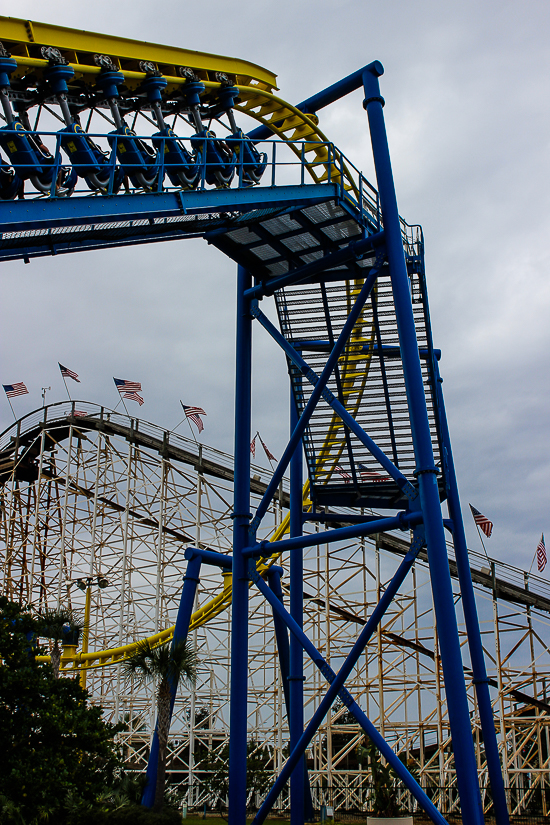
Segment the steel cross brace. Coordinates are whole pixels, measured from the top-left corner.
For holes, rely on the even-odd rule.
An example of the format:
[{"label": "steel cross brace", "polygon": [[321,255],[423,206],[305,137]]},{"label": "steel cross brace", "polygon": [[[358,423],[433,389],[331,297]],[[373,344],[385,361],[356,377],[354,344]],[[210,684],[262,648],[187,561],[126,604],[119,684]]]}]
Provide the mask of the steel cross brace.
[{"label": "steel cross brace", "polygon": [[394,530],[406,530],[423,521],[423,516],[418,508],[412,512],[403,511],[394,516],[385,517],[373,520],[368,520],[340,528],[298,536],[294,536],[281,540],[272,542],[265,540],[243,548],[242,555],[249,558],[266,558],[276,553],[303,549],[321,544],[351,539]]},{"label": "steel cross brace", "polygon": [[315,372],[261,311],[256,300],[251,301],[250,313],[266,330],[285,352],[290,359],[310,382],[314,388],[267,488],[250,525],[249,532],[254,536],[261,521],[267,510],[295,450],[321,397],[326,401],[397,483],[410,500],[414,500],[418,494],[413,486],[347,411],[341,403],[326,386],[363,307],[373,287],[382,263],[380,255],[375,265],[371,270],[349,315],[320,375]]},{"label": "steel cross brace", "polygon": [[252,825],[261,825],[265,819],[336,697],[338,696],[354,716],[363,729],[434,822],[438,825],[448,825],[445,820],[407,769],[355,701],[344,686],[345,681],[360,657],[367,643],[372,636],[413,564],[419,551],[425,544],[424,528],[417,528],[415,538],[410,548],[338,673],[333,671],[317,649],[287,611],[253,565],[249,565],[249,576],[272,607],[273,611],[281,618],[329,683],[328,690],[255,817]]},{"label": "steel cross brace", "polygon": [[468,638],[473,677],[477,700],[496,821],[496,825],[509,825],[509,816],[494,721],[487,674],[469,560],[450,437],[439,371],[437,356],[434,352],[433,366],[436,382],[437,407],[439,416],[447,468],[448,490],[447,506],[451,517],[449,527],[452,533]]},{"label": "steel cross brace", "polygon": [[384,239],[384,232],[382,231],[369,236],[361,241],[353,241],[346,247],[293,270],[284,275],[261,282],[246,292],[248,298],[259,298],[274,294],[274,292],[287,286],[299,283],[310,277],[330,268],[339,266],[351,259],[361,259],[369,252],[374,252],[376,248],[382,246]]},{"label": "steel cross brace", "polygon": [[392,289],[414,449],[419,493],[423,512],[435,616],[438,626],[441,656],[462,817],[467,825],[483,825],[484,818],[462,659],[442,518],[441,507],[423,379],[400,221],[383,112],[383,100],[378,79],[384,72],[383,66],[376,60],[363,71],[363,80],[365,99],[363,105],[367,112],[383,222]]},{"label": "steel cross brace", "polygon": [[[185,576],[183,578],[183,585],[177,617],[172,640],[172,650],[187,638],[196,592],[200,579],[200,574],[202,559],[198,553],[191,552],[185,556],[188,562]],[[158,731],[158,719],[157,717],[146,773],[146,784],[142,796],[141,805],[149,808],[153,806],[155,798],[158,767],[159,742]],[[170,720],[172,716],[178,686],[173,681],[170,686],[171,693],[170,704]]]}]

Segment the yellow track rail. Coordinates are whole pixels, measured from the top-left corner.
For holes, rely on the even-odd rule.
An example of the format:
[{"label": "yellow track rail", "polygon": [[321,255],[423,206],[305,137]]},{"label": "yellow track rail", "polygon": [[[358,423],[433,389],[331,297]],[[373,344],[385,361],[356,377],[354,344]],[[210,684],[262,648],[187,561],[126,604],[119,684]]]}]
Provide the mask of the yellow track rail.
[{"label": "yellow track rail", "polygon": [[[359,175],[345,164],[343,157],[320,129],[317,115],[305,114],[276,95],[276,75],[258,65],[239,59],[73,29],[0,15],[0,40],[17,61],[19,67],[12,77],[21,78],[32,73],[40,80],[48,62],[41,54],[41,46],[52,46],[60,50],[74,70],[76,80],[99,74],[100,69],[94,61],[94,55],[106,53],[123,74],[129,89],[136,89],[147,76],[140,68],[140,61],[152,61],[167,80],[166,94],[171,94],[188,81],[177,73],[180,67],[192,68],[205,86],[207,95],[222,87],[215,74],[221,72],[233,76],[240,93],[235,108],[269,128],[272,133],[287,143],[296,155],[302,159],[312,179],[317,183],[330,182],[342,185],[345,191],[353,191],[356,198],[360,197]],[[350,402],[353,414],[357,413],[362,397],[370,361],[362,350],[363,344],[372,340],[374,330],[360,317],[340,364],[345,400]],[[116,664],[131,656],[139,643],[135,642],[117,648],[62,657],[62,669],[79,670]],[[317,472],[330,474],[338,462],[344,446],[341,422],[334,415],[319,457]],[[195,629],[214,619],[230,605],[232,597],[231,575],[226,574],[222,591],[192,615],[190,629]],[[174,630],[172,626],[149,637],[151,644],[160,645],[171,641]],[[349,307],[362,285],[362,279],[347,284]],[[270,540],[277,541],[289,531],[288,514]],[[278,559],[278,553],[257,564],[261,573]],[[304,507],[310,505],[308,481],[303,490]],[[50,656],[39,656],[38,661],[48,661]],[[366,366],[358,370],[358,361],[366,362]]]},{"label": "yellow track rail", "polygon": [[[362,398],[370,364],[370,356],[366,356],[363,349],[365,343],[372,343],[374,338],[373,323],[367,321],[363,312],[358,320],[340,363],[341,379],[346,407],[352,406],[351,413],[356,416]],[[142,640],[116,648],[62,656],[61,666],[64,671],[88,669],[113,665],[123,661],[133,655]],[[339,460],[345,445],[342,435],[337,434],[342,431],[342,421],[334,414],[323,447],[320,451],[316,472],[330,475]],[[232,575],[225,572],[222,591],[192,614],[189,630],[194,630],[213,620],[230,606],[232,599]],[[175,625],[147,637],[152,646],[165,644],[172,641]],[[288,513],[268,541],[272,542],[281,540],[289,529],[290,517]],[[347,284],[349,310],[364,283],[362,279]],[[281,554],[276,552],[270,557],[257,562],[257,570],[262,573],[275,563]],[[309,490],[309,480],[303,487],[303,507],[310,507]],[[37,661],[50,661],[50,656],[38,656]],[[366,362],[364,367],[358,369],[358,361]]]},{"label": "yellow track rail", "polygon": [[[245,84],[256,84],[270,90],[276,88],[276,75],[264,68],[244,60],[147,42],[10,17],[0,16],[0,40],[21,66],[32,65],[39,67],[47,65],[45,60],[26,64],[22,58],[40,58],[40,46],[51,46],[59,49],[77,72],[83,74],[100,72],[93,59],[94,54],[104,54],[109,56],[123,73],[130,78],[142,80],[144,75],[139,69],[139,61],[149,61],[155,63],[160,71],[167,76],[176,75],[176,67],[191,67],[204,79],[209,79],[209,73],[221,72],[235,75]],[[180,77],[172,77],[171,81],[184,82]]]},{"label": "yellow track rail", "polygon": [[170,94],[188,81],[177,74],[179,67],[191,67],[200,78],[208,93],[221,87],[221,83],[215,80],[216,73],[221,72],[233,76],[240,95],[235,108],[266,126],[277,136],[288,144],[298,157],[302,157],[302,147],[295,142],[304,142],[303,159],[309,174],[315,182],[341,183],[346,191],[352,190],[358,199],[359,195],[358,175],[345,164],[343,157],[320,129],[316,115],[305,114],[273,93],[277,88],[275,74],[255,64],[238,59],[56,26],[15,18],[0,16],[0,40],[18,63],[18,69],[11,77],[19,78],[32,73],[40,80],[49,62],[41,56],[40,49],[44,45],[58,48],[74,70],[76,80],[99,74],[102,69],[93,62],[96,54],[107,54],[124,76],[129,88],[136,89],[148,75],[140,69],[140,62],[146,61],[154,63],[167,80],[166,95]]},{"label": "yellow track rail", "polygon": [[[116,648],[86,653],[63,654],[61,661],[61,667],[64,671],[86,669],[116,664],[130,657],[136,650],[142,640]],[[232,575],[225,573],[224,578],[224,584],[221,592],[192,614],[189,630],[194,630],[204,625],[215,618],[231,605],[232,595]],[[150,644],[154,646],[165,644],[172,641],[175,625],[148,637]],[[290,519],[288,513],[269,540],[278,541],[288,532]],[[257,568],[260,573],[264,572],[280,557],[281,553],[274,553],[270,558],[261,560],[257,564]],[[312,505],[309,499],[309,480],[303,487],[303,504],[307,507]],[[50,662],[50,656],[36,656],[37,661]]]}]

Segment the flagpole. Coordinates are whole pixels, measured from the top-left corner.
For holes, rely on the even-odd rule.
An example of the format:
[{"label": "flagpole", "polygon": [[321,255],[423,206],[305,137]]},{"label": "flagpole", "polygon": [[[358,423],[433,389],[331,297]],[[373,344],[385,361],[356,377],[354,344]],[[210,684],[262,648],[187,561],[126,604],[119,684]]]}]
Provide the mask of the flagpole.
[{"label": "flagpole", "polygon": [[64,373],[61,373],[64,384],[70,401],[72,402],[72,398],[71,398],[65,378],[63,374]]},{"label": "flagpole", "polygon": [[483,549],[485,554],[488,561],[490,561],[484,544],[479,526],[475,521],[476,526],[477,530]]},{"label": "flagpole", "polygon": [[[540,541],[539,544],[536,549],[527,575],[529,576],[533,567],[534,562],[536,557],[537,557],[538,551],[540,545]],[[544,534],[542,532],[541,534],[541,542],[542,542],[544,538]],[[539,570],[538,565],[537,566],[537,572],[543,572]]]},{"label": "flagpole", "polygon": [[254,444],[257,437],[260,437],[260,441],[261,440],[261,436],[259,436],[259,431],[256,431],[256,433],[253,438],[251,442],[251,454],[253,455],[254,461],[255,459],[255,448],[253,453],[252,451],[252,444]]},{"label": "flagpole", "polygon": [[15,422],[16,420],[17,422],[17,418],[12,405],[11,400],[7,395],[7,399],[13,414]]},{"label": "flagpole", "polygon": [[[113,380],[116,388],[119,393],[119,404],[121,401],[128,417],[131,418],[131,417],[124,401],[123,394],[120,390],[121,385],[117,384],[115,379],[113,376]],[[118,406],[118,403],[113,411],[114,412]]]},{"label": "flagpole", "polygon": [[276,459],[271,458],[269,453],[259,431],[257,431],[257,435],[258,435],[263,448],[270,465],[271,470],[273,470],[273,461]]},{"label": "flagpole", "polygon": [[195,442],[195,443],[199,444],[198,443],[197,439],[193,431],[189,418],[187,418],[187,421],[193,438]]},{"label": "flagpole", "polygon": [[[196,438],[192,429],[190,420],[186,413],[185,419],[186,418],[188,424],[193,438],[196,443],[198,444],[197,438]],[[185,407],[180,398],[180,403],[185,413]]]}]

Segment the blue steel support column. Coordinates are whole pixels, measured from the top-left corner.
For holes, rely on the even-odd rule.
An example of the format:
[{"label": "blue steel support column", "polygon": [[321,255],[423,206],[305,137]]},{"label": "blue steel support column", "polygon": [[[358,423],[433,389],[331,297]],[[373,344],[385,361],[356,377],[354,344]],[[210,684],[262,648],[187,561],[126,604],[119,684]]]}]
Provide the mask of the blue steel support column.
[{"label": "blue steel support column", "polygon": [[468,639],[469,648],[484,745],[497,825],[509,825],[509,816],[505,789],[500,761],[488,680],[480,632],[477,609],[472,581],[458,488],[452,452],[450,436],[438,366],[434,358],[434,371],[437,383],[436,390],[442,442],[446,453],[448,488],[448,497],[447,502],[450,518],[453,524],[453,539]]},{"label": "blue steel support column", "polygon": [[[289,682],[290,704],[289,722],[290,732],[290,748],[293,750],[303,733],[304,718],[303,705],[303,691],[304,673],[302,644],[291,634],[290,643],[290,669]],[[303,482],[303,467],[302,442],[300,438],[290,461],[290,537],[302,536]],[[303,628],[303,549],[299,548],[290,554],[290,614],[302,630]],[[305,760],[303,756],[292,774],[290,784],[291,812],[290,825],[303,825],[304,820]],[[299,418],[293,393],[291,388],[290,397],[290,435],[294,432]]]},{"label": "blue steel support column", "polygon": [[[188,560],[176,622],[172,642],[172,647],[185,640],[187,636],[198,584],[201,565],[201,558],[192,555]],[[146,772],[146,785],[142,797],[141,804],[145,807],[152,807],[154,803],[157,776],[159,743],[158,738],[158,721],[157,719]],[[171,685],[171,694],[170,717],[173,711],[177,689],[177,685]]]},{"label": "blue steel support column", "polygon": [[246,819],[247,705],[248,657],[248,598],[249,584],[247,571],[248,563],[241,553],[248,543],[248,529],[250,517],[250,447],[252,318],[249,311],[249,301],[243,293],[252,285],[250,273],[239,265],[237,284],[235,422],[234,491],[231,644],[230,709],[229,794],[229,825],[245,825]]},{"label": "blue steel support column", "polygon": [[389,265],[414,447],[419,490],[426,534],[431,583],[440,644],[441,655],[463,822],[469,825],[479,825],[484,822],[458,633],[434,460],[407,272],[398,210],[392,172],[378,79],[383,73],[383,66],[377,61],[368,66],[363,75],[365,98],[364,104],[368,117],[386,241],[386,249]]},{"label": "blue steel support column", "polygon": [[[288,677],[290,673],[290,658],[288,633],[286,625],[276,611],[273,611],[273,621],[278,652],[281,676],[286,709],[288,719],[290,711],[290,702]],[[283,595],[281,583],[281,578],[283,570],[280,566],[273,565],[268,568],[267,574],[269,587],[282,604],[283,602]]]},{"label": "blue steel support column", "polygon": [[[273,610],[273,619],[281,672],[287,717],[290,718],[290,707],[289,684],[288,678],[290,673],[290,648],[287,627],[276,610]],[[272,564],[268,569],[267,574],[269,587],[282,604],[283,596],[281,584],[282,568]],[[304,821],[309,822],[314,820],[314,812],[307,768],[304,757]]]}]

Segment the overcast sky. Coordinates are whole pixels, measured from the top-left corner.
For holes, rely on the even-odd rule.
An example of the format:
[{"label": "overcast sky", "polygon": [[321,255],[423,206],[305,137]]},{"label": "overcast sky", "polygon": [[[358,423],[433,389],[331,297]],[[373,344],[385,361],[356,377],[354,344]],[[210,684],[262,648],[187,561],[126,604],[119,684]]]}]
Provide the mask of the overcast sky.
[{"label": "overcast sky", "polygon": [[[421,223],[425,233],[428,286],[435,345],[444,351],[441,366],[463,506],[471,502],[494,522],[494,532],[486,547],[494,558],[529,566],[542,530],[550,537],[549,364],[549,75],[550,0],[461,0],[340,0],[339,4],[322,0],[211,0],[207,3],[96,0],[92,3],[29,0],[1,1],[2,14],[244,58],[276,72],[282,98],[296,103],[377,58],[387,71],[381,82],[400,211],[409,223]],[[52,385],[47,401],[62,400],[65,391],[57,368],[58,360],[81,375],[77,397],[111,406],[118,403],[111,376],[141,381],[146,402],[140,416],[170,429],[180,420],[178,398],[207,410],[204,443],[232,452],[235,266],[203,242],[195,240],[2,264],[2,383],[25,381],[31,394],[14,400],[15,411],[21,415],[41,405],[40,388]],[[287,427],[285,363],[260,331],[255,332],[253,429],[259,428],[272,453],[281,454]],[[370,142],[360,91],[321,113],[321,128],[357,166],[373,177]],[[481,549],[470,516],[464,513],[471,547]],[[4,397],[0,402],[1,429],[8,425],[12,414]]]}]

